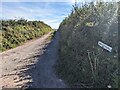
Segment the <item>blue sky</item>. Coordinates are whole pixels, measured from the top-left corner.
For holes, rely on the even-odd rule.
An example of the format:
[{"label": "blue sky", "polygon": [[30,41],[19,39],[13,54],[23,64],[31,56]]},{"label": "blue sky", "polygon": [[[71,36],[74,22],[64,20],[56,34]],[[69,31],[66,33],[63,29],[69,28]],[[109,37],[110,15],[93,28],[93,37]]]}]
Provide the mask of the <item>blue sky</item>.
[{"label": "blue sky", "polygon": [[[56,28],[56,29],[58,28],[60,23],[61,23],[63,19],[69,15],[72,9],[72,6],[73,4],[74,6],[75,0],[34,0],[34,3],[33,0],[2,0],[2,4],[0,4],[0,13],[2,13],[2,15],[0,15],[0,19],[15,19],[21,17],[28,20],[38,20],[43,21],[47,24],[51,26],[52,28]],[[86,1],[86,2],[95,1],[95,0],[76,0],[77,2],[81,2],[84,3]]]},{"label": "blue sky", "polygon": [[2,5],[2,15],[1,19],[13,19],[21,17],[26,19],[29,20],[38,20],[43,21],[47,24],[51,26],[53,28],[58,28],[59,25],[62,20],[69,15],[72,9],[72,4],[74,3],[62,2],[3,2]]}]

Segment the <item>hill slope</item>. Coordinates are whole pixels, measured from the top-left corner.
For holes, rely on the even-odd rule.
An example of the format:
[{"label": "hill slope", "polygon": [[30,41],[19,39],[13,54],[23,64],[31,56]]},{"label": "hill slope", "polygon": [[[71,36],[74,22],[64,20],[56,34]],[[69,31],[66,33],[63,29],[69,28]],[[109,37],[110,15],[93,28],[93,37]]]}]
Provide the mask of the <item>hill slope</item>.
[{"label": "hill slope", "polygon": [[17,20],[4,20],[0,21],[3,23],[1,23],[2,27],[0,31],[0,35],[2,36],[0,39],[2,47],[1,45],[0,50],[4,51],[18,46],[29,40],[31,40],[42,36],[43,35],[48,33],[48,32],[52,31],[52,28],[43,22],[39,21],[28,21],[24,19],[21,19]]}]

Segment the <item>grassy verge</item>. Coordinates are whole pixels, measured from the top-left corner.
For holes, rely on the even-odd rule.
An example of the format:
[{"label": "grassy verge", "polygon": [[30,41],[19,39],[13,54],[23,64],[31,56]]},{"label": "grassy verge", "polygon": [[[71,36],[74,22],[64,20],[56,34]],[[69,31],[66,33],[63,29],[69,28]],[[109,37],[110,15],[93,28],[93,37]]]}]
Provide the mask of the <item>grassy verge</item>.
[{"label": "grassy verge", "polygon": [[52,31],[51,32],[51,33],[48,39],[48,40],[52,40],[54,38],[56,31],[54,30]]}]

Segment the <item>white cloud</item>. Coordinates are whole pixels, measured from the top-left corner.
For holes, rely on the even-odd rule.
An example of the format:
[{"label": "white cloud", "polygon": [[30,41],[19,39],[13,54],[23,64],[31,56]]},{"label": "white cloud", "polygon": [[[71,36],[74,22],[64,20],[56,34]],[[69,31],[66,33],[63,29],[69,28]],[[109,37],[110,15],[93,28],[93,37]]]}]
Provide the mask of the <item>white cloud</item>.
[{"label": "white cloud", "polygon": [[10,10],[9,8],[7,9],[2,9],[2,18],[5,19],[14,19],[20,17],[22,17],[26,19],[30,20],[33,19],[31,20],[36,19],[33,17],[35,16],[27,13],[25,12],[27,11],[17,10],[13,9],[15,10]]},{"label": "white cloud", "polygon": [[50,23],[53,23],[59,21],[57,19],[55,20],[49,20],[46,22]]},{"label": "white cloud", "polygon": [[[68,2],[72,4],[76,3],[75,2],[75,0],[34,0],[35,1],[31,0],[0,0],[3,2]],[[97,0],[76,0],[78,2],[86,2],[95,1]],[[114,1],[118,2],[120,0],[102,0],[105,1]]]},{"label": "white cloud", "polygon": [[65,18],[69,15],[65,15],[61,16],[61,17]]},{"label": "white cloud", "polygon": [[[50,20],[44,19],[39,21],[42,21],[49,25],[53,28],[56,28],[57,29],[59,25],[59,22],[54,22],[54,20]],[[56,21],[56,20],[55,19],[55,21]]]},{"label": "white cloud", "polygon": [[60,23],[59,22],[57,23],[48,23],[45,21],[44,20],[45,23],[51,26],[53,27],[51,28],[58,29]]},{"label": "white cloud", "polygon": [[[43,21],[47,24],[51,26],[53,28],[58,28],[60,23],[64,18],[68,16],[68,14],[70,11],[70,7],[68,8],[59,8],[57,7],[55,8],[54,4],[57,5],[55,4],[57,3],[52,3],[53,6],[51,6],[51,3],[44,3],[43,7],[45,8],[42,8],[41,3],[32,3],[34,4],[30,3],[11,3],[11,5],[6,3],[7,4],[3,4],[2,16],[4,16],[0,19],[16,19],[21,17],[28,20],[38,20]],[[15,0],[18,1],[20,0]],[[72,0],[71,3],[72,5]],[[60,10],[59,12],[57,11]],[[68,6],[67,4],[66,6]]]},{"label": "white cloud", "polygon": [[[41,19],[41,21],[42,21],[49,25],[53,28],[57,29],[58,28],[61,21],[58,19]],[[60,17],[59,16],[59,18],[60,18]]]},{"label": "white cloud", "polygon": [[21,17],[25,19],[33,21],[36,20],[44,21],[45,23],[49,25],[53,28],[58,28],[60,23],[65,16],[66,15],[54,16],[55,15],[53,14],[57,12],[53,9],[49,8],[40,8],[36,6],[37,7],[31,8],[26,7],[22,6],[18,6],[15,10],[14,8],[9,8],[11,7],[7,6],[3,8],[2,15],[3,15],[2,19],[16,19]]},{"label": "white cloud", "polygon": [[0,0],[3,2],[67,2],[74,3],[76,1],[74,0],[33,0],[35,1],[31,0]]}]

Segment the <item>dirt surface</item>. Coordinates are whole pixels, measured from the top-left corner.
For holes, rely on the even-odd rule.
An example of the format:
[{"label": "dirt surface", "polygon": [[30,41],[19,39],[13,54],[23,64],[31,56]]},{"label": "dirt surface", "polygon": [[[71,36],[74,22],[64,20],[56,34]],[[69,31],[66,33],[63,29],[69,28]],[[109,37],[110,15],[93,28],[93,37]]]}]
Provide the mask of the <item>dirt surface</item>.
[{"label": "dirt surface", "polygon": [[51,41],[48,40],[48,38],[50,35],[50,33],[36,40],[31,41],[26,43],[25,44],[14,49],[13,49],[0,53],[0,58],[2,58],[2,60],[0,60],[0,64],[1,74],[0,79],[1,81],[0,86],[3,88],[62,88],[66,87],[66,86],[62,80],[58,78],[56,74],[55,75],[55,70],[54,66],[58,58],[58,47],[59,33],[57,32],[53,40]]}]

